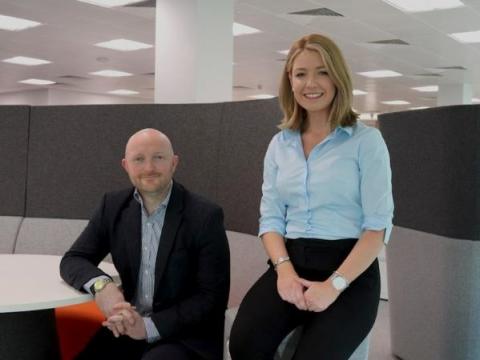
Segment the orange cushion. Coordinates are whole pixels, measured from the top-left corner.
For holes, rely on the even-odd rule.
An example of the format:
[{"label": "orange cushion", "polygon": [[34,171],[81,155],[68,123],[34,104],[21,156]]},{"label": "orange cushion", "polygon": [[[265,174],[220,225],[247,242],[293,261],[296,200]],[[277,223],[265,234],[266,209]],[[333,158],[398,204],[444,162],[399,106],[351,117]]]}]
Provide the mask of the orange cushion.
[{"label": "orange cushion", "polygon": [[63,307],[55,309],[57,332],[59,340],[60,350],[62,360],[73,360],[86,345],[91,338],[101,326],[102,322],[105,318],[93,300],[86,303]]}]

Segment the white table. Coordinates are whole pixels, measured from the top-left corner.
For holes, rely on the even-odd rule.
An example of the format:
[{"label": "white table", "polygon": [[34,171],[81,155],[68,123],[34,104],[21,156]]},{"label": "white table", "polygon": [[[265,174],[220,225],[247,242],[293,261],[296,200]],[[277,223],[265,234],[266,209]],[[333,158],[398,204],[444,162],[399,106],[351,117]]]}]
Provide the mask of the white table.
[{"label": "white table", "polygon": [[[92,300],[92,296],[73,289],[62,280],[59,274],[59,267],[61,256],[44,255],[0,254],[0,360],[38,360],[43,359],[53,360],[59,358],[54,309],[58,307],[82,303]],[[100,268],[113,277],[118,276],[113,264],[102,262]]]}]

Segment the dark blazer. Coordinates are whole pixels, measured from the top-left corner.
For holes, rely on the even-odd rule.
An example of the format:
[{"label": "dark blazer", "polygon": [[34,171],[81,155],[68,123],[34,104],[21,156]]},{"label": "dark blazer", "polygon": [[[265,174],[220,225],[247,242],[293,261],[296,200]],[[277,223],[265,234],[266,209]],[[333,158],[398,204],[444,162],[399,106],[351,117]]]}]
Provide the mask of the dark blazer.
[{"label": "dark blazer", "polygon": [[[163,339],[180,341],[207,359],[222,359],[224,317],[229,291],[229,254],[228,243],[223,224],[223,212],[221,208],[201,197],[190,192],[178,183],[174,182],[169,202],[166,211],[155,267],[155,284],[152,319]],[[140,204],[133,198],[133,189],[105,194],[100,205],[85,229],[64,256],[60,265],[61,276],[68,284],[81,291],[85,283],[96,276],[105,275],[96,265],[110,252],[114,264],[119,273],[126,301],[131,302],[136,290],[141,257],[141,215]]]}]

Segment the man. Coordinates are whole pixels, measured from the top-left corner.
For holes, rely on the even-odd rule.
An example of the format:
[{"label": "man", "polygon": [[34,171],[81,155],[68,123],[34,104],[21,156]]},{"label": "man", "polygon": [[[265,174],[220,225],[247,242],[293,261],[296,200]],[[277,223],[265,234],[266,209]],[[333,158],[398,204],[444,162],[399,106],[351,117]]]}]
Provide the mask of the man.
[{"label": "man", "polygon": [[[122,165],[135,188],[105,194],[100,204],[86,228],[62,259],[60,270],[62,278],[74,288],[92,293],[96,302],[106,318],[103,326],[79,356],[80,359],[157,359],[173,360],[222,359],[224,312],[226,308],[229,290],[229,255],[228,244],[223,224],[223,213],[221,208],[187,190],[172,179],[179,159],[174,153],[169,139],[162,133],[154,129],[145,129],[136,133],[128,140]],[[109,252],[112,256],[113,262],[120,275],[122,291],[113,283],[110,277],[96,266]]]}]

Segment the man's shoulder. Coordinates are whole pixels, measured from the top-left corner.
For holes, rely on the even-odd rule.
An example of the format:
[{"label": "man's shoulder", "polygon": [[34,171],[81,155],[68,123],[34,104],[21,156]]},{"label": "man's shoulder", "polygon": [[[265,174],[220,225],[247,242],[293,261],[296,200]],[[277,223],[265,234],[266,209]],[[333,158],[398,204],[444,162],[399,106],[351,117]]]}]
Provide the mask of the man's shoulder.
[{"label": "man's shoulder", "polygon": [[107,207],[111,208],[115,208],[122,207],[133,199],[134,188],[132,186],[131,188],[127,188],[119,190],[108,192],[104,194],[104,202]]}]

